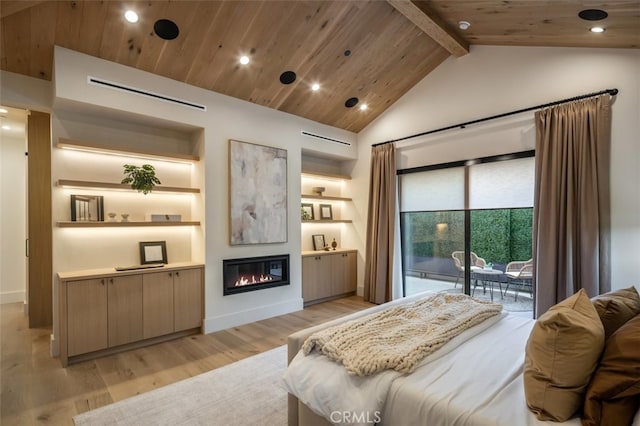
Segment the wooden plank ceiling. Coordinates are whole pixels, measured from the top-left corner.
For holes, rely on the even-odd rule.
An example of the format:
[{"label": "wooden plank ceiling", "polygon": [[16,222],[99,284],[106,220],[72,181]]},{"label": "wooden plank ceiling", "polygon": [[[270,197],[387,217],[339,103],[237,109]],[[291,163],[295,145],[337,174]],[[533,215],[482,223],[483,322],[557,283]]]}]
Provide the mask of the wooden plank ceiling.
[{"label": "wooden plank ceiling", "polygon": [[[604,2],[552,0],[492,1],[476,0],[436,0],[424,2],[404,0],[320,1],[155,1],[2,1],[0,5],[1,25],[1,68],[8,71],[51,80],[53,45],[57,45],[334,126],[358,132],[452,54],[462,57],[472,44],[495,45],[606,47],[635,48],[640,47],[640,1],[620,0]],[[586,31],[592,24],[578,18],[578,11],[592,7],[606,10],[609,15],[602,23],[608,29],[602,35]],[[153,30],[157,19],[170,19],[178,25],[180,32],[175,40],[163,40]],[[127,23],[122,16],[127,7],[133,9],[141,16],[138,24]],[[298,76],[293,84],[283,85],[278,78],[285,71],[294,71]],[[345,108],[345,100],[356,96],[360,103],[354,108]],[[470,21],[471,27],[464,32],[457,27],[460,20]],[[248,55],[252,62],[240,66],[240,55]],[[313,82],[322,85],[319,91],[311,92]],[[357,108],[364,103],[368,105],[366,112]]]}]

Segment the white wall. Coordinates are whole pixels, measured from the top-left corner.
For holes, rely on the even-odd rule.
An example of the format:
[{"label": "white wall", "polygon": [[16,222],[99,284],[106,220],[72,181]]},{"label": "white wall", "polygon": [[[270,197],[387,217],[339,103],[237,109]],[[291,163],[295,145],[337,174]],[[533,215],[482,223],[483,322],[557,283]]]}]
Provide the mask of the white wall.
[{"label": "white wall", "polygon": [[25,300],[26,282],[26,267],[25,250],[26,228],[26,167],[25,160],[26,142],[24,136],[16,136],[5,130],[1,130],[2,134],[0,142],[0,280],[0,303],[6,303],[21,302]]},{"label": "white wall", "polygon": [[[467,121],[614,87],[620,90],[613,104],[612,133],[611,201],[612,205],[612,287],[616,289],[635,285],[640,289],[640,271],[637,267],[638,242],[640,238],[640,142],[640,51],[630,49],[606,49],[473,46],[469,54],[461,58],[450,58],[418,84],[358,135],[358,158],[353,172],[354,200],[360,219],[356,224],[359,250],[364,250],[371,145],[377,143]],[[532,114],[526,114],[419,139],[415,141],[399,142],[399,162],[402,167],[432,164],[531,149],[535,143]]]}]

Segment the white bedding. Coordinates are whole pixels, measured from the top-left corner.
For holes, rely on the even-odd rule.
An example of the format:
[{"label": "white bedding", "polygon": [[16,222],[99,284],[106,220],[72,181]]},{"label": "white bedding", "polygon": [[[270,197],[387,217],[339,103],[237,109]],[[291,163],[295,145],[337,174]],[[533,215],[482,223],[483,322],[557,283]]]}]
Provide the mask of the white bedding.
[{"label": "white bedding", "polygon": [[[539,421],[526,407],[522,377],[525,346],[534,320],[506,314],[490,319],[456,337],[435,353],[424,359],[411,375],[403,375],[394,371],[387,371],[371,377],[351,377],[342,366],[317,353],[305,356],[300,353],[293,359],[283,379],[288,390],[314,411],[329,419],[342,419],[343,415],[330,416],[332,412],[351,412],[365,421],[348,424],[367,424],[367,420],[375,419],[378,411],[384,425],[467,425],[471,426],[496,425],[513,426],[559,424]],[[581,425],[580,420],[576,417],[562,425]]]}]

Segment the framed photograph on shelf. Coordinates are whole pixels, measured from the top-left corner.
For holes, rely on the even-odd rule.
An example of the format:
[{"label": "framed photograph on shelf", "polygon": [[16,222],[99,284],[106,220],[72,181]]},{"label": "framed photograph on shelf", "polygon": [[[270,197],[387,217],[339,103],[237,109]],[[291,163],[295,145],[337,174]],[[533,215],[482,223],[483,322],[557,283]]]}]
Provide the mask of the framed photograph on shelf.
[{"label": "framed photograph on shelf", "polygon": [[81,195],[71,195],[71,221],[104,221],[104,217],[103,196]]},{"label": "framed photograph on shelf", "polygon": [[332,210],[332,205],[330,204],[321,204],[319,205],[320,213],[320,219],[323,220],[331,220],[333,219]]},{"label": "framed photograph on shelf", "polygon": [[230,245],[238,245],[275,243],[283,243],[287,241],[287,150],[280,148],[266,146],[229,139]]},{"label": "framed photograph on shelf", "polygon": [[314,234],[316,235],[312,235],[313,244],[314,248],[315,251],[319,251],[324,250],[325,246],[326,247],[324,234]]},{"label": "framed photograph on shelf", "polygon": [[314,207],[312,203],[302,203],[301,208],[301,219],[304,221],[314,220]]},{"label": "framed photograph on shelf", "polygon": [[154,241],[150,242],[139,242],[141,264],[157,264],[159,263],[166,264],[169,262],[167,260],[166,243],[165,241]]}]

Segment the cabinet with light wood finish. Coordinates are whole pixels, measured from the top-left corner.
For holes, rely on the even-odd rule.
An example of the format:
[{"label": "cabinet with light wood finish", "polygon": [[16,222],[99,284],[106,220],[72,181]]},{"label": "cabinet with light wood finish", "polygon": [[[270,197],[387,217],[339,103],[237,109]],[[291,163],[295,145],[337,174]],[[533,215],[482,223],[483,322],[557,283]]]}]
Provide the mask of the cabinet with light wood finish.
[{"label": "cabinet with light wood finish", "polygon": [[329,251],[303,252],[302,259],[302,297],[305,305],[317,303],[355,293],[357,284],[357,250],[343,250]]},{"label": "cabinet with light wood finish", "polygon": [[165,272],[143,274],[143,306],[144,338],[149,338],[171,333],[174,331],[173,317],[174,301],[174,288],[173,275],[178,272]]},{"label": "cabinet with light wood finish", "polygon": [[113,268],[65,273],[59,273],[59,322],[60,356],[63,367],[70,363],[151,344],[199,332],[202,326],[203,312],[204,266],[190,261],[164,265],[162,271],[142,269],[116,272]]}]

